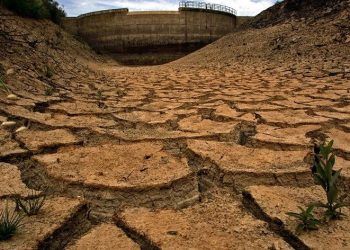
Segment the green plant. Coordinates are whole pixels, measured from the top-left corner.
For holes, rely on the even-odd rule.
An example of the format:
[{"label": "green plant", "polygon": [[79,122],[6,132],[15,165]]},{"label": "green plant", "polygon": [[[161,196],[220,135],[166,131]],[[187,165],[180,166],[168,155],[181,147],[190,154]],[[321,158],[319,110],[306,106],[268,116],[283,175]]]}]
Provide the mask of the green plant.
[{"label": "green plant", "polygon": [[52,96],[54,91],[54,88],[51,86],[47,86],[49,87],[45,88],[45,95],[48,96]]},{"label": "green plant", "polygon": [[0,89],[1,89],[7,92],[8,94],[10,92],[9,89],[6,84],[0,76]]},{"label": "green plant", "polygon": [[102,100],[103,99],[103,95],[101,91],[102,90],[98,90],[96,94],[96,96],[98,100]]},{"label": "green plant", "polygon": [[104,98],[102,93],[99,89],[96,94],[97,101],[98,107],[102,108],[104,106],[103,99]]},{"label": "green plant", "polygon": [[318,225],[322,222],[316,218],[315,217],[313,213],[313,209],[316,207],[314,205],[310,205],[305,209],[299,206],[298,209],[299,207],[300,212],[298,213],[292,212],[288,212],[287,215],[297,218],[300,222],[297,226],[296,228],[296,232],[299,233],[302,231],[315,230],[319,229],[318,228]]},{"label": "green plant", "polygon": [[53,73],[52,69],[48,66],[46,66],[45,75],[47,78],[52,78],[53,74]]},{"label": "green plant", "polygon": [[315,155],[313,170],[313,175],[315,180],[317,184],[321,186],[326,193],[327,203],[318,202],[313,205],[327,209],[326,210],[325,215],[325,219],[337,219],[344,215],[340,210],[344,207],[349,206],[349,204],[344,202],[343,201],[346,196],[339,197],[339,191],[337,185],[337,183],[341,173],[341,169],[336,171],[333,169],[335,164],[335,156],[332,151],[333,140],[328,143],[321,144]]},{"label": "green plant", "polygon": [[29,216],[36,215],[38,214],[40,210],[43,206],[46,200],[46,195],[42,195],[38,196],[34,194],[27,198],[15,197],[16,207],[20,210],[22,211]]},{"label": "green plant", "polygon": [[21,224],[23,217],[23,216],[14,211],[13,212],[9,212],[8,205],[7,203],[6,206],[0,213],[0,241],[4,241],[9,239],[14,236]]}]

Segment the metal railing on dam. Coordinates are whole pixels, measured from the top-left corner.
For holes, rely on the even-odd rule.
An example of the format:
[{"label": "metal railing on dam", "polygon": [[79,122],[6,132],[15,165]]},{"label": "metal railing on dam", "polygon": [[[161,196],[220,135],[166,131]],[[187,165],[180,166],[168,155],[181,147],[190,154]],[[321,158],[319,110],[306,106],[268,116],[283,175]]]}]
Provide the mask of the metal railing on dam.
[{"label": "metal railing on dam", "polygon": [[230,7],[218,4],[214,4],[202,2],[194,1],[180,1],[179,4],[179,8],[182,9],[197,9],[210,10],[222,12],[227,13],[234,15],[237,15],[237,11],[234,9]]}]

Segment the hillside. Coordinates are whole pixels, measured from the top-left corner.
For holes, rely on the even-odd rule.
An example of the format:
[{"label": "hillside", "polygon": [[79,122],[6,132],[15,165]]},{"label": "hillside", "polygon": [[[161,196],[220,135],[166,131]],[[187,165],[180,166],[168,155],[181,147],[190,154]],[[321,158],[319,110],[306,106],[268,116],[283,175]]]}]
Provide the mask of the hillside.
[{"label": "hillside", "polygon": [[318,19],[331,19],[337,16],[338,13],[343,11],[349,7],[349,0],[286,0],[276,4],[258,15],[252,21],[248,23],[248,27],[260,28],[269,26],[285,22],[291,20],[304,19],[308,19],[308,21],[314,21]]},{"label": "hillside", "polygon": [[[65,32],[58,26],[47,20],[36,20],[19,17],[7,10],[0,8],[0,43],[2,47],[0,51],[0,76],[7,84],[10,89],[19,94],[23,91],[23,96],[26,92],[43,97],[46,89],[68,89],[72,86],[73,78],[76,85],[78,81],[96,76],[96,72],[90,70],[87,66],[88,61],[92,63],[100,60],[93,51],[90,50],[88,46],[77,41]],[[1,92],[3,98],[5,93]]]},{"label": "hillside", "polygon": [[226,36],[214,43],[174,63],[177,64],[199,64],[203,65],[212,64],[216,64],[222,67],[239,65],[268,68],[286,68],[286,70],[305,69],[313,68],[314,74],[330,74],[337,72],[345,74],[347,78],[349,77],[350,47],[350,6],[349,1],[325,1],[328,3],[315,8],[320,1],[311,1],[307,4],[308,1],[301,1],[302,5],[298,11],[286,11],[286,5],[294,1],[284,1],[261,13],[245,25],[245,28]]}]

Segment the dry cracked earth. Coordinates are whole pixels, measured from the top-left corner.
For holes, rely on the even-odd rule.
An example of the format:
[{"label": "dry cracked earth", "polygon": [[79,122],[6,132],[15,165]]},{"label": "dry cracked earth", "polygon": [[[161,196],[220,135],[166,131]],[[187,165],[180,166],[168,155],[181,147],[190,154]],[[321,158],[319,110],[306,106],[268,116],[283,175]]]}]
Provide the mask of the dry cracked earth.
[{"label": "dry cracked earth", "polygon": [[[48,198],[41,212],[36,216],[27,217],[19,231],[10,241],[0,242],[0,249],[248,249],[350,249],[350,211],[343,210],[348,216],[316,231],[297,235],[294,231],[297,221],[285,214],[309,202],[326,199],[319,187],[314,184],[310,173],[311,151],[313,143],[327,139],[335,139],[336,168],[342,168],[341,192],[348,192],[350,188],[350,89],[349,62],[340,61],[341,69],[329,71],[314,70],[307,64],[291,69],[290,65],[271,68],[236,64],[230,67],[204,67],[200,65],[184,66],[180,64],[146,67],[116,67],[108,63],[89,65],[98,75],[79,69],[69,69],[71,73],[52,77],[58,83],[52,95],[20,89],[14,91],[18,98],[9,99],[1,91],[0,120],[3,124],[0,129],[0,205],[5,204],[6,199],[16,194],[26,196],[34,190],[48,193]],[[6,75],[21,75],[21,69],[9,68]]]}]

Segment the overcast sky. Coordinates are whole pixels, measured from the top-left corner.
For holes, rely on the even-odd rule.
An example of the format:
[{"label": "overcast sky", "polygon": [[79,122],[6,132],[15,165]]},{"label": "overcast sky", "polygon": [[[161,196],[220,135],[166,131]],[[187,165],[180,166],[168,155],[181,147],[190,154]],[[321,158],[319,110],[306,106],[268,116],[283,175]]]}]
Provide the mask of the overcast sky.
[{"label": "overcast sky", "polygon": [[[150,10],[177,10],[179,1],[177,0],[58,0],[59,3],[64,6],[64,8],[69,16],[75,16],[89,12],[93,11],[109,9],[116,8],[127,8],[131,11]],[[277,0],[208,0],[204,2],[215,3],[224,5],[232,7],[237,10],[239,16],[244,16],[248,15],[253,16],[259,13],[263,10],[271,6]]]}]

